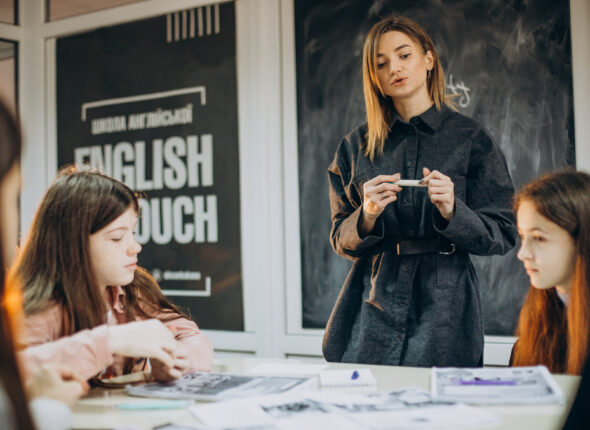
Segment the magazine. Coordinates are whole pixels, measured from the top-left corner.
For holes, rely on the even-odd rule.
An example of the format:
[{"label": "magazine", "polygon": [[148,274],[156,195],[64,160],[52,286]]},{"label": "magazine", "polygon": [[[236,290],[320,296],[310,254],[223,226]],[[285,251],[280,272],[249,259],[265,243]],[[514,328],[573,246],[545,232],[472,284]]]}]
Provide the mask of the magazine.
[{"label": "magazine", "polygon": [[548,370],[545,366],[533,366],[531,367],[492,368],[433,368],[431,372],[431,393],[433,398],[438,400],[462,402],[472,404],[547,404],[551,403],[564,404],[564,394]]},{"label": "magazine", "polygon": [[134,386],[128,385],[125,391],[130,395],[144,397],[154,397],[172,399],[184,399],[207,400],[213,401],[280,393],[290,390],[296,387],[303,386],[310,388],[313,383],[318,384],[313,379],[292,377],[280,377],[250,376],[214,373],[195,372],[184,376],[176,380],[166,383],[151,383]]}]

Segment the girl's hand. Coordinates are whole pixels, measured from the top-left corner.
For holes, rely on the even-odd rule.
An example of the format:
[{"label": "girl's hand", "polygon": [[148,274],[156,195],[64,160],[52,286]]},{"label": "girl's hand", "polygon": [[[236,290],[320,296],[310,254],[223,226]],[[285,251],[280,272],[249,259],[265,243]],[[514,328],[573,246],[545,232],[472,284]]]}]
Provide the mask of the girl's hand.
[{"label": "girl's hand", "polygon": [[162,382],[167,382],[181,377],[189,366],[189,361],[184,347],[180,346],[177,350],[174,359],[174,367],[169,367],[157,359],[150,360],[152,377],[157,381]]},{"label": "girl's hand", "polygon": [[171,331],[160,321],[156,319],[149,319],[151,320],[140,321],[117,325],[109,326],[109,344],[112,352],[127,357],[145,357],[158,360],[169,368],[175,368],[175,357],[180,354],[177,353],[181,344],[175,340]]},{"label": "girl's hand", "polygon": [[392,175],[380,175],[370,180],[363,184],[363,214],[365,218],[373,221],[384,211],[385,207],[397,199],[397,193],[402,190],[400,187],[392,183],[400,180],[400,174],[399,173]]},{"label": "girl's hand", "polygon": [[89,388],[88,383],[77,376],[73,370],[66,366],[54,364],[45,364],[27,381],[26,388],[30,398],[42,397],[55,399],[71,406],[83,395],[87,392]]},{"label": "girl's hand", "polygon": [[432,202],[439,211],[441,215],[445,220],[450,221],[454,214],[455,205],[454,184],[449,177],[436,170],[432,171],[425,167],[423,169],[424,181],[428,186],[428,193]]}]

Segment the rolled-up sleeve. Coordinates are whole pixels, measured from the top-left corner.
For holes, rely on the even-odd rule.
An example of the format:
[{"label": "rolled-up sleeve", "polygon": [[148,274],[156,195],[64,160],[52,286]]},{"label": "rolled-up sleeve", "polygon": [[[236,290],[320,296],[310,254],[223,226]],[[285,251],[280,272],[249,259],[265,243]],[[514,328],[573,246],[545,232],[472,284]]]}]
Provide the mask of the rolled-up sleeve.
[{"label": "rolled-up sleeve", "polygon": [[50,341],[37,342],[29,336],[27,347],[18,353],[26,375],[31,375],[45,363],[58,363],[69,367],[77,373],[81,378],[90,379],[112,364],[113,356],[109,346],[108,328],[105,324],[90,330],[83,330],[73,335]]}]

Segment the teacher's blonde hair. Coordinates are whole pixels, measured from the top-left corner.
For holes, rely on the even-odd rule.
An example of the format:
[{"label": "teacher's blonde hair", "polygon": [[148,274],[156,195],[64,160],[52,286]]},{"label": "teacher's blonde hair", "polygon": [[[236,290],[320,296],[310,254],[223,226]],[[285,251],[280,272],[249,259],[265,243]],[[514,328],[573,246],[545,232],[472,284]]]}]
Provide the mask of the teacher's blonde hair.
[{"label": "teacher's blonde hair", "polygon": [[376,153],[383,154],[383,146],[388,134],[394,109],[393,100],[385,94],[380,85],[377,75],[377,54],[380,37],[384,34],[391,31],[398,31],[407,35],[417,46],[422,48],[423,55],[431,51],[433,59],[433,68],[428,75],[427,80],[428,94],[438,111],[446,104],[451,108],[455,108],[450,100],[451,96],[445,95],[445,81],[443,69],[438,55],[431,39],[424,29],[416,22],[408,18],[397,15],[393,15],[376,23],[369,32],[364,43],[363,56],[363,89],[367,115],[368,127],[367,141],[364,151],[372,162]]}]

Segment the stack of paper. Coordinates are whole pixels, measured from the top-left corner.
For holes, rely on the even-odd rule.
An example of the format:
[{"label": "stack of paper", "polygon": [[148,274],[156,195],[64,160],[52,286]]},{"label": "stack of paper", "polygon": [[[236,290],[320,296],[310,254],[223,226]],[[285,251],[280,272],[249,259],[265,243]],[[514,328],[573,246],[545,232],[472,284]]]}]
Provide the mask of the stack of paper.
[{"label": "stack of paper", "polygon": [[433,368],[431,374],[431,393],[434,399],[461,402],[472,404],[527,404],[564,403],[564,395],[545,365],[532,367],[491,368]]},{"label": "stack of paper", "polygon": [[433,401],[428,392],[418,389],[409,389],[363,395],[325,391],[289,393],[248,399],[243,399],[191,407],[191,411],[207,428],[262,429],[325,430],[331,428],[342,430],[363,429],[392,430],[454,428],[477,427],[489,424],[500,424],[495,416],[483,411],[464,405]]}]

